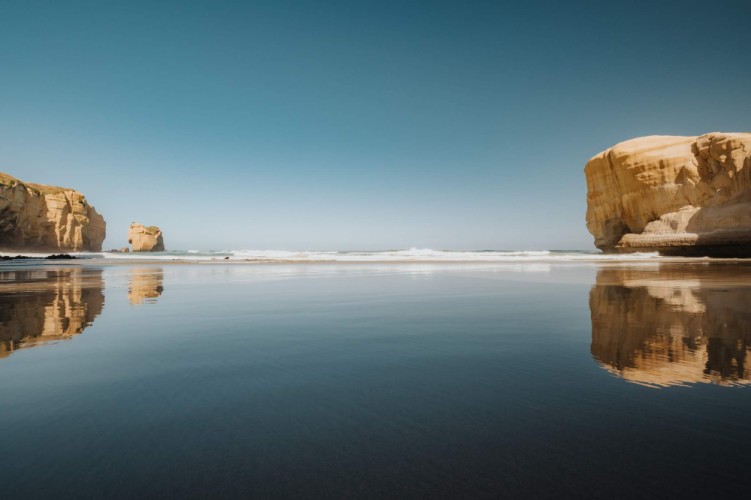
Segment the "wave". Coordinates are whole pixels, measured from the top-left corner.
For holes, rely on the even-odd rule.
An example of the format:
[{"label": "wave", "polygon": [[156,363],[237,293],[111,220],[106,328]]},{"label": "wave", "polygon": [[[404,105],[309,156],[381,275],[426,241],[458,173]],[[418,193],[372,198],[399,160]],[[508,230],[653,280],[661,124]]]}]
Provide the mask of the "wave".
[{"label": "wave", "polygon": [[547,262],[570,261],[618,261],[651,260],[658,258],[658,253],[606,254],[594,251],[519,250],[510,251],[492,250],[467,251],[451,250],[438,250],[423,248],[412,248],[400,250],[366,251],[298,251],[276,250],[230,250],[202,251],[194,250],[151,253],[114,253],[80,254],[84,256],[101,257],[106,259],[127,260],[168,260],[191,261],[220,261],[225,260],[263,263],[264,262],[369,262]]}]

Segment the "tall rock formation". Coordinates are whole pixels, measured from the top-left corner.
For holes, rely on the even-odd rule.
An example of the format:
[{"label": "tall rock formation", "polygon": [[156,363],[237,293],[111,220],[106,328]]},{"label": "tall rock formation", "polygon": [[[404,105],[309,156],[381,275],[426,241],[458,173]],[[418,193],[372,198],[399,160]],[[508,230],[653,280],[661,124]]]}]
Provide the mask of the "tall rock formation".
[{"label": "tall rock formation", "polygon": [[130,226],[129,231],[128,241],[132,246],[133,252],[156,252],[165,250],[162,232],[157,226],[145,226],[134,221]]},{"label": "tall rock formation", "polygon": [[106,235],[106,224],[103,217],[89,204],[81,193],[72,189],[23,182],[9,175],[0,173],[0,250],[13,251],[101,251],[102,243]]},{"label": "tall rock formation", "polygon": [[587,186],[587,228],[595,238],[595,245],[604,251],[623,251],[656,250],[666,254],[751,256],[751,133],[710,133],[698,137],[648,136],[620,143],[593,157],[585,166]]}]

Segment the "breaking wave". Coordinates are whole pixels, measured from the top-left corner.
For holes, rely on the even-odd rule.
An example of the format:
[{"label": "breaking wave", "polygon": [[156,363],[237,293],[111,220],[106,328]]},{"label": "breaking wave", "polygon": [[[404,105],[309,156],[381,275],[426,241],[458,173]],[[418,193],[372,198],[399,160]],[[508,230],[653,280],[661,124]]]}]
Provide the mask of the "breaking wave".
[{"label": "breaking wave", "polygon": [[202,251],[195,250],[152,253],[111,253],[89,254],[93,257],[103,257],[107,259],[150,260],[217,261],[221,260],[255,262],[442,262],[547,262],[570,261],[618,261],[651,260],[658,257],[658,253],[605,254],[593,251],[520,250],[514,251],[483,250],[479,251],[460,251],[411,248],[404,250],[365,251],[296,251],[274,250],[236,250]]}]

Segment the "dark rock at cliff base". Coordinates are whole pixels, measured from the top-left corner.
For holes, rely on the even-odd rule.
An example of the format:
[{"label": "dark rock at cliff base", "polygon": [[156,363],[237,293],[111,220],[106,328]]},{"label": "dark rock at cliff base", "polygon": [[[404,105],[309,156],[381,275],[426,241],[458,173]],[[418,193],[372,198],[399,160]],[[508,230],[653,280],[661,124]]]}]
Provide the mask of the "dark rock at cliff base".
[{"label": "dark rock at cliff base", "polygon": [[26,260],[40,259],[49,260],[73,260],[78,258],[74,256],[69,254],[54,254],[44,257],[36,257],[20,255],[12,256],[0,256],[0,261]]}]

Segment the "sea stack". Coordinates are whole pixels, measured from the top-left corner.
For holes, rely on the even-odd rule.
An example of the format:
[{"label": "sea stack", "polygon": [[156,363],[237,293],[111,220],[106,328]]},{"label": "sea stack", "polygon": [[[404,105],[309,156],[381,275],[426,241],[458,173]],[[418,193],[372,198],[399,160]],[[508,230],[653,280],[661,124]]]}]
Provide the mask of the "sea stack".
[{"label": "sea stack", "polygon": [[721,133],[717,132],[695,137],[669,136],[648,136],[620,143],[596,155],[584,166],[588,190],[586,222],[598,248],[607,252],[655,251],[668,255],[695,255],[751,257],[751,133]]},{"label": "sea stack", "polygon": [[103,241],[106,235],[106,224],[104,219],[87,201],[83,194],[73,189],[24,182],[4,173],[0,173],[0,250],[13,251],[65,252],[90,251],[101,251]]},{"label": "sea stack", "polygon": [[132,246],[133,252],[156,252],[165,250],[162,232],[158,226],[145,226],[134,221],[130,226],[129,231],[128,241]]}]

